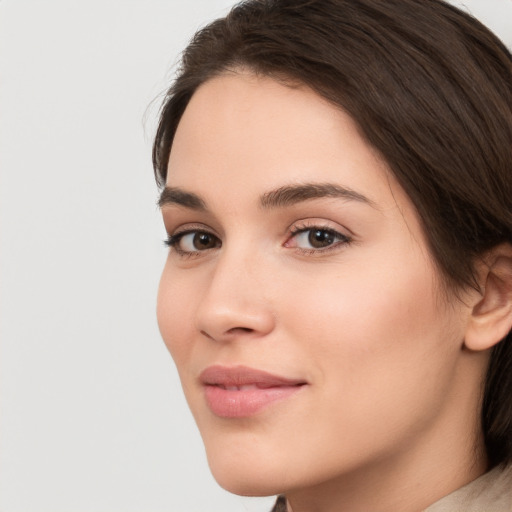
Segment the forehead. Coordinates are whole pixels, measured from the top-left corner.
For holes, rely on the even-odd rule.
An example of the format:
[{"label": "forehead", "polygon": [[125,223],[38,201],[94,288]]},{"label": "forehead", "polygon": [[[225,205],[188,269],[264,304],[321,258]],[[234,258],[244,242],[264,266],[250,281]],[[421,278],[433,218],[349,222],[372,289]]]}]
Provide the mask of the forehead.
[{"label": "forehead", "polygon": [[385,207],[397,205],[395,201],[402,193],[385,163],[376,152],[360,135],[357,125],[345,112],[329,103],[307,87],[289,87],[270,78],[246,73],[232,73],[219,76],[206,82],[194,94],[178,126],[169,160],[167,184],[192,189],[202,195],[210,195],[222,187],[224,195],[236,190],[239,198],[263,193],[268,189],[296,183],[327,182],[362,191],[365,195],[378,197]]}]

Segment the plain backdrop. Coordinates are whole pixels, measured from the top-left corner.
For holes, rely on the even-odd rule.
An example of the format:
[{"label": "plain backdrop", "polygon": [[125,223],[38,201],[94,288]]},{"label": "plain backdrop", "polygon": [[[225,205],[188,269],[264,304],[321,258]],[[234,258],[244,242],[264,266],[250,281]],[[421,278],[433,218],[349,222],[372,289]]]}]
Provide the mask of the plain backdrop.
[{"label": "plain backdrop", "polygon": [[[184,400],[174,366],[159,336],[155,316],[155,298],[158,280],[165,257],[164,234],[156,206],[157,191],[152,176],[150,149],[160,95],[169,83],[179,54],[194,31],[208,21],[226,13],[232,0],[0,0],[0,413],[0,512],[232,512],[269,510],[273,500],[235,497],[220,489],[210,475],[200,438]],[[464,5],[512,46],[512,0],[467,0]]]}]

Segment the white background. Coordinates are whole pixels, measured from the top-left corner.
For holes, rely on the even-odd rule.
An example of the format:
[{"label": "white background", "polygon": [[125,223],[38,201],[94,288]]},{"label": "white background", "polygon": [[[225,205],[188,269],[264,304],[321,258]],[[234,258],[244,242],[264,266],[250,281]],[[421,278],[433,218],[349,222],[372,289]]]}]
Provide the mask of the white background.
[{"label": "white background", "polygon": [[[184,401],[173,364],[160,338],[155,321],[155,296],[159,274],[164,261],[163,232],[155,203],[158,194],[151,175],[150,149],[158,100],[147,108],[169,82],[177,56],[197,27],[226,12],[231,0],[72,0],[0,0],[0,390],[0,512],[229,512],[270,510],[272,499],[239,498],[219,489],[209,474],[200,439]],[[512,0],[467,0],[465,4],[512,47]]]}]

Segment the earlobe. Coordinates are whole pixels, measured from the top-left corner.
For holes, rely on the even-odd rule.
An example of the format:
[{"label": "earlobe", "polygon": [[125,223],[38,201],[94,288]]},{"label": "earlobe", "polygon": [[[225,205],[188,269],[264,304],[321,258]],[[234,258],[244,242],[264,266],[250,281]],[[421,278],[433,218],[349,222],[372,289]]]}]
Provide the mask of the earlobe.
[{"label": "earlobe", "polygon": [[479,269],[479,278],[482,292],[478,301],[473,308],[466,332],[465,345],[469,350],[480,351],[491,348],[505,338],[512,328],[512,246],[508,244],[502,244],[492,249],[486,256]]}]

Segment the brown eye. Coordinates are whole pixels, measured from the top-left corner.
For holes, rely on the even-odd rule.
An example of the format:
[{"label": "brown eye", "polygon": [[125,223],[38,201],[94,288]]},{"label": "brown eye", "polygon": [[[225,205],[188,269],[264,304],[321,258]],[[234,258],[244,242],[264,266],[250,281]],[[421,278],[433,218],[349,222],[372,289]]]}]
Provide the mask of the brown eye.
[{"label": "brown eye", "polygon": [[170,247],[174,249],[179,254],[196,254],[208,250],[217,248],[221,246],[221,242],[218,237],[217,237],[211,233],[204,231],[190,231],[180,233],[170,236],[166,243]]},{"label": "brown eye", "polygon": [[217,239],[212,235],[208,233],[204,233],[198,232],[200,233],[194,233],[192,239],[192,243],[195,249],[199,250],[199,251],[208,249],[216,247],[217,243]]},{"label": "brown eye", "polygon": [[312,227],[310,228],[301,228],[294,232],[289,240],[285,245],[287,247],[294,247],[298,249],[311,252],[311,251],[322,252],[328,249],[348,244],[352,241],[350,238],[332,229],[320,227]]},{"label": "brown eye", "polygon": [[308,232],[308,241],[311,247],[319,249],[327,247],[335,243],[336,239],[336,235],[331,231],[326,230],[322,229],[313,229]]}]

